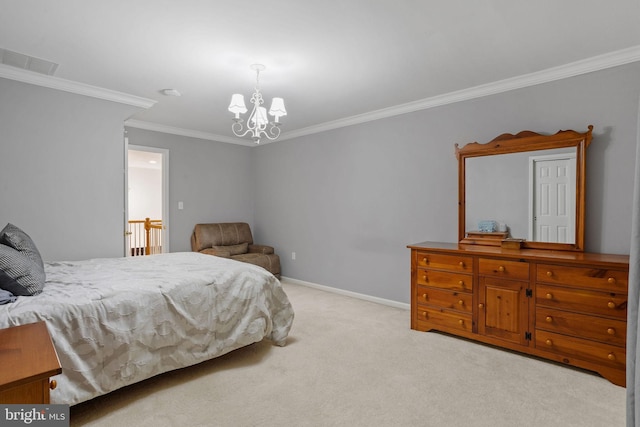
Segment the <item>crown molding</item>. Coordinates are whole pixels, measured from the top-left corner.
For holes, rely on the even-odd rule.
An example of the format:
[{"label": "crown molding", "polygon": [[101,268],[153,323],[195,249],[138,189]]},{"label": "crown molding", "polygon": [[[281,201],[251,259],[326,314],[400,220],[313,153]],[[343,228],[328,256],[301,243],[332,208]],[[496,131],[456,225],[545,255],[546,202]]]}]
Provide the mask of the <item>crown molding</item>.
[{"label": "crown molding", "polygon": [[[390,107],[283,133],[278,140],[285,140],[391,117],[460,102],[542,84],[618,66],[640,61],[640,45],[612,52],[540,71],[498,81]],[[0,64],[0,77],[73,93],[147,109],[153,106],[157,101],[107,89],[76,82]],[[201,139],[254,147],[253,142],[238,138],[159,124],[140,120],[130,119],[125,122],[125,126]]]},{"label": "crown molding", "polygon": [[94,98],[110,101],[145,109],[152,107],[157,101],[99,87],[34,72],[11,66],[0,64],[0,78],[4,78],[30,84],[63,91]]},{"label": "crown molding", "polygon": [[540,71],[498,81],[411,102],[324,123],[318,125],[283,133],[279,140],[284,140],[377,120],[436,107],[533,86],[593,72],[605,69],[640,61],[640,45],[612,52]]},{"label": "crown molding", "polygon": [[249,140],[199,131],[176,127],[169,126],[151,122],[134,119],[129,119],[124,122],[125,127],[129,127],[159,132],[206,140],[249,146],[255,146],[256,144]]}]

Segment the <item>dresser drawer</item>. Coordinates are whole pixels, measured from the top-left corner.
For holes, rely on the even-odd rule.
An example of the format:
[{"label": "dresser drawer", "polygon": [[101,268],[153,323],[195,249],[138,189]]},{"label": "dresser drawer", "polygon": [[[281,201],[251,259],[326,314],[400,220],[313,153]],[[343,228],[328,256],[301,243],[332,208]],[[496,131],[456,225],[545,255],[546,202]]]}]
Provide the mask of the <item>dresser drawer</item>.
[{"label": "dresser drawer", "polygon": [[499,259],[479,258],[479,274],[487,276],[499,277],[517,280],[529,280],[529,263],[523,262],[504,260]]},{"label": "dresser drawer", "polygon": [[454,271],[459,272],[465,272],[471,274],[473,270],[473,257],[437,254],[426,252],[417,252],[417,263],[418,267],[425,267],[435,269]]},{"label": "dresser drawer", "polygon": [[625,320],[627,316],[627,294],[621,294],[609,293],[578,289],[566,288],[543,284],[536,284],[536,302],[537,306],[554,308],[579,312],[589,314],[607,316]]},{"label": "dresser drawer", "polygon": [[422,305],[425,304],[435,306],[442,308],[452,309],[471,313],[472,309],[472,293],[449,291],[419,286],[416,289],[416,293],[415,297],[418,304]]},{"label": "dresser drawer", "polygon": [[594,340],[621,346],[624,346],[626,341],[626,322],[622,320],[618,320],[562,311],[544,307],[537,307],[536,312],[536,328],[542,330]]},{"label": "dresser drawer", "polygon": [[418,285],[423,285],[459,291],[471,292],[473,288],[473,283],[472,276],[460,273],[453,273],[434,270],[418,269],[417,274],[416,281]]},{"label": "dresser drawer", "polygon": [[472,332],[472,319],[471,314],[464,313],[419,306],[417,310],[417,322],[423,324],[428,323],[430,328],[435,326],[439,326],[450,329],[468,332]]},{"label": "dresser drawer", "polygon": [[596,290],[615,292],[627,292],[628,280],[628,276],[627,272],[602,268],[576,267],[541,264],[537,266],[536,275],[537,282],[543,282],[553,284],[561,284],[565,286],[584,288]]},{"label": "dresser drawer", "polygon": [[588,340],[576,338],[536,329],[535,334],[535,345],[537,349],[551,352],[565,356],[568,358],[572,356],[581,359],[597,363],[601,365],[624,369],[626,364],[626,355],[624,347],[620,347]]}]

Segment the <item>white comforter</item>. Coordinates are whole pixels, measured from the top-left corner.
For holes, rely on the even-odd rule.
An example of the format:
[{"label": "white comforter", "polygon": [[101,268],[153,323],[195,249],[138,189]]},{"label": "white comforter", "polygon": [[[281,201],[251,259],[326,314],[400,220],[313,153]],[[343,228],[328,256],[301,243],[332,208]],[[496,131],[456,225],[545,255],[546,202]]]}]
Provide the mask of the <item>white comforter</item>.
[{"label": "white comforter", "polygon": [[63,369],[62,374],[55,377],[59,387],[50,393],[52,403],[75,404],[167,371],[195,364],[221,355],[267,337],[279,345],[284,344],[293,320],[293,309],[278,280],[264,269],[250,264],[193,252],[184,252],[141,257],[98,259],[82,261],[46,263],[47,282],[42,293],[31,297],[19,297],[17,301],[0,307],[0,328],[46,320]]}]

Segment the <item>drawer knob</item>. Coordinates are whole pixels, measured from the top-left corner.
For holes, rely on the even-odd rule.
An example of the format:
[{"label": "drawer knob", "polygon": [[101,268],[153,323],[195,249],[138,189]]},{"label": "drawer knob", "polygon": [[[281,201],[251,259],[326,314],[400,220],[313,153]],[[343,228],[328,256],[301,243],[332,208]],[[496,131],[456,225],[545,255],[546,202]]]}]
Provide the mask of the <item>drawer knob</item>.
[{"label": "drawer knob", "polygon": [[552,316],[547,316],[545,319],[546,322],[551,323],[553,322],[553,320]]},{"label": "drawer knob", "polygon": [[552,277],[553,276],[553,272],[551,271],[547,271],[546,274],[548,277]]},{"label": "drawer knob", "polygon": [[460,261],[459,264],[460,267],[462,268],[466,267],[465,266],[464,262]]},{"label": "drawer knob", "polygon": [[423,299],[427,300],[428,299],[428,295],[425,293],[422,295]]},{"label": "drawer knob", "polygon": [[550,299],[549,300],[553,299],[553,294],[549,293],[548,293],[545,295],[546,299]]},{"label": "drawer knob", "polygon": [[51,390],[55,390],[57,387],[57,381],[55,380],[51,380],[49,384],[49,386]]},{"label": "drawer knob", "polygon": [[608,334],[611,335],[615,335],[616,332],[614,328],[608,328],[607,331]]},{"label": "drawer knob", "polygon": [[608,359],[612,361],[616,360],[616,357],[614,353],[609,353],[607,357]]},{"label": "drawer knob", "polygon": [[483,303],[479,303],[478,306],[481,310],[482,309],[484,308],[484,304]]},{"label": "drawer knob", "polygon": [[545,342],[547,346],[551,346],[553,345],[553,341],[551,339],[547,339]]},{"label": "drawer knob", "polygon": [[464,305],[464,301],[463,300],[459,300],[458,303],[461,307],[462,306]]},{"label": "drawer knob", "polygon": [[500,272],[504,272],[505,271],[505,267],[501,265],[501,266],[498,267],[498,271]]},{"label": "drawer knob", "polygon": [[423,312],[423,316],[426,318],[428,318],[428,313],[427,312]]},{"label": "drawer knob", "polygon": [[464,281],[460,280],[458,283],[459,286],[464,288]]},{"label": "drawer knob", "polygon": [[428,281],[427,276],[428,275],[423,275],[422,277],[425,282]]},{"label": "drawer knob", "polygon": [[612,309],[616,308],[616,306],[615,302],[611,301],[610,300],[607,304],[608,308]]},{"label": "drawer knob", "polygon": [[428,258],[424,257],[422,261],[424,264],[428,264]]},{"label": "drawer knob", "polygon": [[465,320],[461,319],[459,321],[458,319],[458,323],[461,325],[464,325],[464,321]]},{"label": "drawer knob", "polygon": [[613,277],[609,277],[607,280],[608,283],[610,284],[614,284],[616,283],[616,279]]}]

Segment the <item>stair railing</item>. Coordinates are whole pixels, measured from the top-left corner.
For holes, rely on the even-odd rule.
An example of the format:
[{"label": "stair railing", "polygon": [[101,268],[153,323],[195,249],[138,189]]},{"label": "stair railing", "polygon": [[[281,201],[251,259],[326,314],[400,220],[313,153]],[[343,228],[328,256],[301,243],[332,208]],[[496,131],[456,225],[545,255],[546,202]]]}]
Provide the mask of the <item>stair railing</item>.
[{"label": "stair railing", "polygon": [[128,229],[126,233],[127,239],[127,248],[128,246],[127,256],[138,256],[162,253],[162,231],[163,229],[162,220],[151,220],[149,217],[144,220],[128,220]]}]

